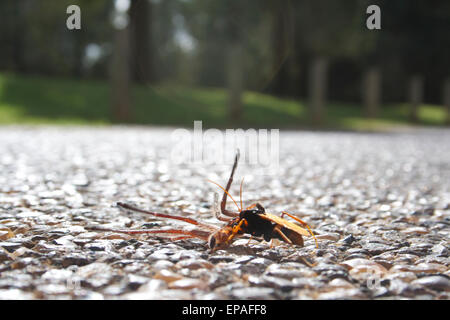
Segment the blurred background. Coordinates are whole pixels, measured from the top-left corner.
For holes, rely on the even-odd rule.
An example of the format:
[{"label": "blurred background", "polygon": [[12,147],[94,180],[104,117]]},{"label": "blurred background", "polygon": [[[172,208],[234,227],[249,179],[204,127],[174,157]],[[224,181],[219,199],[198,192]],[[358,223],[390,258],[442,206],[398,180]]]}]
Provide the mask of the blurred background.
[{"label": "blurred background", "polygon": [[[450,0],[400,0],[371,1],[359,0],[336,1],[332,0],[71,0],[1,0],[0,8],[0,124],[102,124],[119,123],[193,127],[193,120],[202,120],[204,127],[228,128],[239,127],[298,129],[308,128],[354,130],[378,130],[414,124],[432,126],[444,126],[450,124]],[[381,10],[381,29],[368,30],[366,23],[371,14],[365,11],[371,5],[378,5]],[[66,11],[69,5],[78,5],[81,11],[81,29],[69,29],[66,25],[72,14]]]}]

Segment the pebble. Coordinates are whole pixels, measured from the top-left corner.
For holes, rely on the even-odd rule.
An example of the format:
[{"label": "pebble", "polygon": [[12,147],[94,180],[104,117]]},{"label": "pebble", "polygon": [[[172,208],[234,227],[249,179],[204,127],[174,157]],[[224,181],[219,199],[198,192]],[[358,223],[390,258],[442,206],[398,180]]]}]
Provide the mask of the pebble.
[{"label": "pebble", "polygon": [[168,286],[170,290],[171,289],[177,289],[186,290],[197,289],[202,290],[206,288],[207,287],[207,283],[199,279],[191,279],[185,278],[183,279],[182,279],[170,282]]},{"label": "pebble", "polygon": [[327,284],[330,286],[338,288],[344,288],[348,289],[356,287],[355,286],[349,282],[341,278],[336,278],[332,280]]},{"label": "pebble", "polygon": [[178,268],[187,268],[191,270],[204,269],[211,269],[215,266],[213,264],[205,260],[201,259],[186,259],[178,262],[175,266]]},{"label": "pebble", "polygon": [[236,299],[243,300],[260,300],[275,299],[275,291],[273,288],[259,287],[248,287],[244,288],[236,289],[231,291],[231,295]]},{"label": "pebble", "polygon": [[317,296],[317,299],[322,300],[345,300],[364,299],[368,299],[368,296],[362,292],[358,289],[346,288],[339,288],[335,290],[334,291],[322,293]]},{"label": "pebble", "polygon": [[183,276],[173,272],[169,270],[160,270],[159,272],[155,274],[153,278],[156,279],[162,280],[168,283],[172,283],[171,282],[183,279]]},{"label": "pebble", "polygon": [[423,277],[419,279],[412,281],[413,286],[414,285],[419,285],[433,290],[443,292],[441,291],[450,292],[450,281],[448,277],[440,276],[426,276],[428,277]]},{"label": "pebble", "polygon": [[0,247],[2,247],[9,252],[13,252],[22,246],[21,245],[20,243],[9,242],[3,241],[5,242],[0,242]]}]

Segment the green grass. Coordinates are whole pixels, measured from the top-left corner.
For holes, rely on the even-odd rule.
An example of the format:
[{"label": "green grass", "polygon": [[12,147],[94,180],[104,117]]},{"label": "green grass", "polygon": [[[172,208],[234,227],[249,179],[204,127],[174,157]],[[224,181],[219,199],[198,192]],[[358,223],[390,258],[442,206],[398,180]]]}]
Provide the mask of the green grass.
[{"label": "green grass", "polygon": [[[194,120],[203,120],[203,127],[230,128],[234,127],[275,128],[312,128],[307,106],[303,102],[291,99],[281,99],[269,95],[253,92],[245,92],[243,102],[243,114],[239,122],[231,122],[228,118],[227,107],[227,95],[225,90],[216,88],[194,88],[164,85],[166,86],[134,86],[132,92],[133,114],[133,123],[140,124],[166,125],[192,127]],[[110,90],[107,81],[76,80],[44,77],[0,74],[0,124],[113,124],[110,108]],[[399,126],[408,125],[408,106],[404,104],[384,106],[380,116],[374,119],[367,119],[361,106],[354,104],[330,103],[327,107],[325,120],[321,128],[326,129],[361,130],[384,130]],[[445,110],[440,106],[424,105],[419,110],[419,124],[424,125],[444,126],[446,116]]]}]

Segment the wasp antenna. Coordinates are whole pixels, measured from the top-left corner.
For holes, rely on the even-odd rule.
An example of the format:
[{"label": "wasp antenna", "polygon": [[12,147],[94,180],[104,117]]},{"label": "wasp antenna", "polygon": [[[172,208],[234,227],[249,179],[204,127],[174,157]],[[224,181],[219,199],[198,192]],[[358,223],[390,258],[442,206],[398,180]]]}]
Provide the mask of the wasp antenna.
[{"label": "wasp antenna", "polygon": [[237,203],[231,195],[227,190],[217,183],[213,181],[208,179],[207,181],[212,183],[216,185],[222,189],[232,200],[236,206],[240,213],[242,211],[241,207],[240,209]]}]

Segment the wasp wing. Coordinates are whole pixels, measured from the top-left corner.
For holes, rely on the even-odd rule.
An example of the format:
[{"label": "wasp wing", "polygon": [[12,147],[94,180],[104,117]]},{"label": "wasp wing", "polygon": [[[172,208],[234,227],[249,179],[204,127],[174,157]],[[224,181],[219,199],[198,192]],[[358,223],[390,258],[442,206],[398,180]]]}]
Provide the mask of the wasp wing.
[{"label": "wasp wing", "polygon": [[282,226],[300,234],[306,236],[311,236],[310,232],[306,229],[303,228],[298,225],[278,216],[268,213],[263,213],[258,215],[265,220],[271,221]]}]

